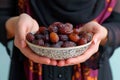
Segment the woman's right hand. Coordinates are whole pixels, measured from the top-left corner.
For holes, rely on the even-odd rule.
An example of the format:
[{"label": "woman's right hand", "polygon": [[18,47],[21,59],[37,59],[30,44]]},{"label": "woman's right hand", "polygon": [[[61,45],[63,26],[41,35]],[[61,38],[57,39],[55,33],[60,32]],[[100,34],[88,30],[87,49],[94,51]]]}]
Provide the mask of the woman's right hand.
[{"label": "woman's right hand", "polygon": [[26,14],[21,14],[18,19],[18,21],[16,21],[15,32],[15,38],[14,42],[16,47],[19,48],[22,53],[28,58],[33,61],[37,63],[51,65],[55,65],[58,63],[54,60],[52,60],[48,58],[39,56],[34,53],[34,52],[30,50],[30,47],[29,49],[26,43],[26,34],[30,32],[35,32],[39,29],[39,25],[38,24],[33,18]]}]

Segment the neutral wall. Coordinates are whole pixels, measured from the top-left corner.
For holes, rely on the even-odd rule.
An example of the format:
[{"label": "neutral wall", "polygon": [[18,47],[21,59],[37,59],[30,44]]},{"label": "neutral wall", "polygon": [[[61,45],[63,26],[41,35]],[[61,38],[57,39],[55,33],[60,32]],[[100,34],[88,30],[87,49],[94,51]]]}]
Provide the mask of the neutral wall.
[{"label": "neutral wall", "polygon": [[[6,51],[2,44],[0,42],[0,80],[8,80],[8,76],[9,68],[10,60],[9,56],[8,56]],[[120,68],[119,70],[120,66],[120,48],[117,48],[119,49],[115,49],[117,50],[115,51],[113,56],[111,57],[110,61],[112,69],[113,76],[114,80],[120,80],[120,75],[119,77]],[[9,44],[11,45],[11,43]],[[11,48],[11,46],[9,47]]]},{"label": "neutral wall", "polygon": [[117,49],[116,49],[113,55],[110,60],[111,65],[112,69],[113,76],[114,80],[120,80],[120,72],[119,74],[120,70],[120,48],[119,48]]},{"label": "neutral wall", "polygon": [[8,56],[6,51],[2,44],[0,42],[0,80],[8,80],[8,74],[9,68],[10,60],[9,56]]}]

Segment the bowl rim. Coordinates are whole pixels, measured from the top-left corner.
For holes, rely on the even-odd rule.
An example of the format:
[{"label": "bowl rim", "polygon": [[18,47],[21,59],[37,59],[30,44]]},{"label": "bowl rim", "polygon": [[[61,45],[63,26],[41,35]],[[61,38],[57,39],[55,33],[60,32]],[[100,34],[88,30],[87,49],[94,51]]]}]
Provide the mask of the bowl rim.
[{"label": "bowl rim", "polygon": [[71,47],[67,47],[61,48],[63,47],[59,48],[49,47],[47,47],[36,45],[32,43],[27,40],[26,39],[26,43],[29,45],[33,45],[31,46],[39,48],[43,48],[46,49],[44,48],[54,50],[54,49],[61,50],[70,49],[74,49],[82,47],[84,47],[91,44],[92,42],[92,40],[89,42],[83,45]]}]

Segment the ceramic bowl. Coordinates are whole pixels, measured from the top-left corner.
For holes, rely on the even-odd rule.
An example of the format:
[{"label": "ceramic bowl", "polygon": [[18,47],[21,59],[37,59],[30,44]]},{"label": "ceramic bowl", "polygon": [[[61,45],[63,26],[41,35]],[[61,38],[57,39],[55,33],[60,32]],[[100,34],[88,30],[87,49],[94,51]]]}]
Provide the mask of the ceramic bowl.
[{"label": "ceramic bowl", "polygon": [[85,52],[88,48],[90,46],[91,42],[88,43],[83,45],[72,47],[63,48],[59,48],[45,47],[39,46],[34,44],[27,41],[27,43],[30,49],[37,54],[41,56],[44,56],[52,59],[59,60],[65,59],[78,56]]}]

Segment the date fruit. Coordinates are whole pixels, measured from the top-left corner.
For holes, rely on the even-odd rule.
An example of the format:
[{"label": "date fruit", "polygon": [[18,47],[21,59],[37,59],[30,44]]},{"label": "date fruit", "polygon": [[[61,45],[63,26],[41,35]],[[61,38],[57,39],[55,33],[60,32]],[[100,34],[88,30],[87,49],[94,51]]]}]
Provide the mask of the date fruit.
[{"label": "date fruit", "polygon": [[80,31],[80,29],[78,28],[73,28],[73,25],[70,23],[65,23],[65,24],[61,22],[55,22],[51,24],[48,27],[48,28],[44,26],[40,27],[38,31],[35,34],[29,33],[26,35],[26,39],[30,42],[37,45],[41,46],[50,47],[58,48],[63,47],[70,47],[83,45],[91,41],[93,36],[93,33],[92,32]]}]

